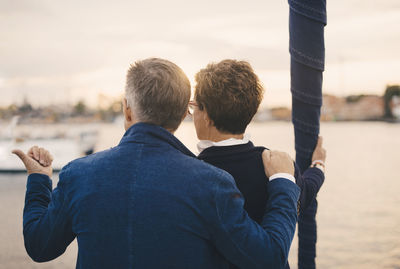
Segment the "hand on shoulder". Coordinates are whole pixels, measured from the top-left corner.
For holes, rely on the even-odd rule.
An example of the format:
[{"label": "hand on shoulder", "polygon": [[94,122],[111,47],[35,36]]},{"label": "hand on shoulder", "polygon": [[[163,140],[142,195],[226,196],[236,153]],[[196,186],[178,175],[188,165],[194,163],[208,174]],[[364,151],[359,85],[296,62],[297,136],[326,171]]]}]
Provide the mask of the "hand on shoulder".
[{"label": "hand on shoulder", "polygon": [[264,167],[265,172],[267,177],[270,177],[275,174],[280,173],[285,173],[289,174],[293,176],[294,174],[294,163],[291,157],[287,153],[278,151],[264,150],[262,154],[262,156]]}]

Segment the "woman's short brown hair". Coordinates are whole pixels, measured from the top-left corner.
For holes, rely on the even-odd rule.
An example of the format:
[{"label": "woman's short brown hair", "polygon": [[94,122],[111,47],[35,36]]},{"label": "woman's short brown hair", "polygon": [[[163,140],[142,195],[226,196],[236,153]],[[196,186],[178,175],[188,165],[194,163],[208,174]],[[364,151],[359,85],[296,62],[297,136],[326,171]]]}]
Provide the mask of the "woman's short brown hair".
[{"label": "woman's short brown hair", "polygon": [[222,133],[241,134],[245,132],[247,126],[250,122],[255,114],[263,97],[263,88],[257,76],[249,63],[245,61],[229,60],[230,59],[215,63],[208,64],[206,68],[202,69],[196,74],[195,99],[201,110],[205,109],[209,117],[213,122],[215,127]]}]

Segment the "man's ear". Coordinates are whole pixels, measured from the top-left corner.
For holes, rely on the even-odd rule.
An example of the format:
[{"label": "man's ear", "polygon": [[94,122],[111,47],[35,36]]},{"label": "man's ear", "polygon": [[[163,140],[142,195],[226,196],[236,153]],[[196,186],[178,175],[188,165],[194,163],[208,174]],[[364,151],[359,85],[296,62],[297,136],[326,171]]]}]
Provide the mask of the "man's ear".
[{"label": "man's ear", "polygon": [[124,98],[123,103],[123,111],[124,117],[127,123],[128,122],[132,122],[132,113],[131,109],[128,105],[127,100],[128,99]]},{"label": "man's ear", "polygon": [[184,113],[182,118],[181,121],[182,121],[188,116],[189,112],[189,108],[187,105],[186,113]]}]

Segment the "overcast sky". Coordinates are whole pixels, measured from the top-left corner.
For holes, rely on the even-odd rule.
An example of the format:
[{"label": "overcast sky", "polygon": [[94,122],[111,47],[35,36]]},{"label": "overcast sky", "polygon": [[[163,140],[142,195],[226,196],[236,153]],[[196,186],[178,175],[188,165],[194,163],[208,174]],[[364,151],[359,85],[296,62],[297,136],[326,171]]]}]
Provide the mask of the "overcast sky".
[{"label": "overcast sky", "polygon": [[[22,102],[24,97],[36,105],[47,104],[73,103],[82,98],[92,105],[96,105],[100,93],[111,96],[117,96],[123,93],[125,73],[131,62],[149,57],[162,57],[173,61],[183,68],[191,80],[196,72],[209,62],[229,58],[249,60],[266,87],[264,106],[290,105],[288,35],[288,5],[286,1],[258,0],[238,1],[234,0],[202,1],[179,0],[159,1],[148,0],[144,1],[103,1],[10,0],[0,0],[0,106]],[[340,95],[363,93],[373,93],[382,94],[386,84],[400,83],[400,0],[329,0],[328,5],[328,25],[326,29],[326,71],[324,75],[324,92]]]}]

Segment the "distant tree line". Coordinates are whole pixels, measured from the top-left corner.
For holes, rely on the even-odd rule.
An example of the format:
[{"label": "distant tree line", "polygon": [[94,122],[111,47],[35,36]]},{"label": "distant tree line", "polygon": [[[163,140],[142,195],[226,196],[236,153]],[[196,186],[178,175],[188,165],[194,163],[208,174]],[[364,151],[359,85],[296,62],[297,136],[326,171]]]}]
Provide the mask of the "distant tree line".
[{"label": "distant tree line", "polygon": [[104,107],[100,108],[101,107],[93,108],[88,106],[84,100],[79,100],[73,105],[53,105],[38,107],[34,108],[25,98],[23,104],[19,105],[12,104],[6,107],[0,107],[0,120],[9,120],[14,116],[22,116],[20,122],[29,122],[33,119],[43,120],[47,122],[64,122],[75,118],[86,119],[89,121],[102,121],[109,122],[113,120],[122,113],[122,100],[116,99],[112,101]]}]

